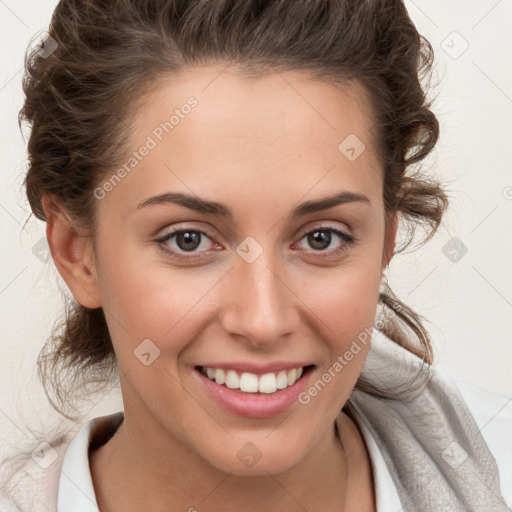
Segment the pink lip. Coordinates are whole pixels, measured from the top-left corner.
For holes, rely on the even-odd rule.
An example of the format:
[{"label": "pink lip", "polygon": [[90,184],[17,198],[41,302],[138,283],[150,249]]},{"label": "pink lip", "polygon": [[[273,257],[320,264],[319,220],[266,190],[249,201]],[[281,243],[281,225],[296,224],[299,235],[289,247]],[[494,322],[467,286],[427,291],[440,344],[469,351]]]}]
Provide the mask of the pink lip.
[{"label": "pink lip", "polygon": [[213,398],[214,401],[227,411],[240,416],[257,419],[273,417],[284,412],[296,402],[298,402],[298,397],[306,388],[313,368],[309,367],[303,374],[300,379],[291,386],[271,394],[259,393],[247,393],[243,392],[238,389],[230,389],[211,380],[206,376],[202,374],[200,370],[195,369],[194,374],[198,377],[201,384],[205,388],[209,398]]},{"label": "pink lip", "polygon": [[263,375],[267,373],[277,373],[281,371],[289,371],[295,368],[302,368],[313,364],[310,362],[279,362],[263,365],[259,365],[252,362],[229,362],[211,363],[199,365],[200,366],[226,370],[233,369],[240,373],[249,372],[258,375]]}]

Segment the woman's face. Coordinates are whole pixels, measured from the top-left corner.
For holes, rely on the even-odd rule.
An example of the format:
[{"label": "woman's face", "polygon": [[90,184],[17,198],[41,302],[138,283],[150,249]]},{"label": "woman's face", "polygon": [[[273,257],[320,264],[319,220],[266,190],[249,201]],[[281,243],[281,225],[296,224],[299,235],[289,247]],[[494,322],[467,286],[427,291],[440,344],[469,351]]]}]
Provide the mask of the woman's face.
[{"label": "woman's face", "polygon": [[[169,76],[136,111],[130,147],[125,160],[96,188],[99,228],[96,240],[95,270],[99,297],[105,312],[120,368],[126,423],[150,444],[167,439],[217,468],[236,474],[259,474],[282,471],[301,461],[323,437],[332,434],[333,422],[346,401],[362,369],[369,346],[357,340],[373,326],[382,269],[386,263],[382,171],[374,151],[371,110],[363,91],[355,86],[340,88],[313,81],[303,74],[287,72],[253,80],[212,65]],[[200,368],[223,369],[232,387],[240,376],[246,392],[218,384],[201,373]],[[307,367],[295,385],[270,392],[293,381],[292,368]]]}]

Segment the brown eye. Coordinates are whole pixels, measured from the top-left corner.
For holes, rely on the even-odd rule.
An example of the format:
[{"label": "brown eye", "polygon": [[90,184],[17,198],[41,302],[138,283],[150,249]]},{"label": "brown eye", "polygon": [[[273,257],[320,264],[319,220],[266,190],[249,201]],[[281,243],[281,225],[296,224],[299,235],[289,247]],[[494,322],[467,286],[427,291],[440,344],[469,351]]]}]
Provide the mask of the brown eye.
[{"label": "brown eye", "polygon": [[176,237],[176,243],[179,248],[185,251],[193,251],[199,247],[201,240],[202,234],[198,232],[190,231],[184,231],[175,235]]},{"label": "brown eye", "polygon": [[318,250],[322,250],[326,249],[330,245],[332,237],[331,233],[326,230],[319,230],[312,232],[307,235],[308,242],[313,249]]},{"label": "brown eye", "polygon": [[337,229],[328,227],[320,227],[305,234],[301,239],[299,243],[300,247],[308,253],[316,255],[320,257],[332,257],[340,255],[356,242],[355,236],[343,232]]},{"label": "brown eye", "polygon": [[194,254],[206,252],[214,245],[210,237],[205,233],[196,229],[179,229],[157,240],[159,242],[175,253],[194,253]]}]

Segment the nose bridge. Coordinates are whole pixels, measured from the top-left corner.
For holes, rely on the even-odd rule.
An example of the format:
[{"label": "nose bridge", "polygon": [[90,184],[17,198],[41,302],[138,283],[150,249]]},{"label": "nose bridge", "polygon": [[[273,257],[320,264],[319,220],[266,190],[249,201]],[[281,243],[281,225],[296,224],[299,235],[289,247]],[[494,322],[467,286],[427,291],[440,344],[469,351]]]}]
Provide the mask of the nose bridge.
[{"label": "nose bridge", "polygon": [[230,299],[224,304],[222,317],[225,330],[231,334],[243,335],[255,345],[272,345],[285,335],[294,331],[296,324],[297,312],[294,307],[293,295],[284,283],[284,276],[280,275],[279,267],[269,251],[265,251],[250,263],[240,258],[235,263],[235,268],[231,277],[229,293]]}]

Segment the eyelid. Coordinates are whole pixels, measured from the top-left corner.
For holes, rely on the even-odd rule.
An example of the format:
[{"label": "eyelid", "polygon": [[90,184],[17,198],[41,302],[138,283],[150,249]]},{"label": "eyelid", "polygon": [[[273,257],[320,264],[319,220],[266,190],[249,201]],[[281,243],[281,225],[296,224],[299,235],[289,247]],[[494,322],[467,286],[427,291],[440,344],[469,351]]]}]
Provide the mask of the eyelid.
[{"label": "eyelid", "polygon": [[305,228],[300,230],[299,233],[303,233],[297,238],[300,240],[306,235],[316,231],[327,230],[334,232],[338,232],[347,237],[349,237],[355,241],[358,240],[353,230],[349,228],[346,224],[343,224],[344,227],[340,227],[339,225],[334,225],[329,221],[318,221],[312,225],[310,224]]},{"label": "eyelid", "polygon": [[[190,252],[172,249],[168,246],[166,242],[175,235],[189,231],[199,233],[209,239],[213,245],[221,246],[206,230],[190,225],[182,226],[178,225],[171,228],[156,238],[155,242],[159,244],[162,250],[172,255],[177,259],[188,260],[190,261],[208,258],[211,255],[212,249],[200,252]],[[341,246],[337,248],[328,250],[302,250],[308,253],[312,253],[321,258],[327,258],[333,255],[341,252],[347,250],[347,246],[355,244],[359,240],[350,229],[345,230],[337,226],[335,227],[324,222],[316,225],[305,228],[302,233],[294,243],[294,245],[301,242],[306,236],[317,231],[329,231],[339,237],[343,242]]]},{"label": "eyelid", "polygon": [[158,236],[154,240],[161,250],[170,255],[175,259],[193,262],[195,260],[199,260],[208,258],[211,255],[212,249],[200,252],[190,252],[179,250],[169,247],[167,242],[174,236],[180,233],[187,232],[194,232],[199,233],[210,241],[212,245],[220,246],[221,245],[212,238],[204,229],[188,225],[189,226],[179,226],[179,225],[172,228]]},{"label": "eyelid", "polygon": [[335,260],[343,256],[359,242],[359,237],[355,235],[351,229],[344,229],[337,226],[332,226],[329,221],[320,222],[320,224],[315,226],[309,226],[302,234],[294,244],[294,246],[301,243],[304,238],[310,234],[319,231],[327,231],[335,234],[341,241],[335,248],[326,250],[305,249],[301,248],[295,250],[301,259],[308,260],[311,258],[318,262],[323,261],[327,262]]},{"label": "eyelid", "polygon": [[169,238],[173,235],[182,232],[191,231],[200,233],[208,238],[213,241],[213,236],[208,232],[209,230],[202,227],[197,227],[192,224],[186,223],[180,224],[175,224],[168,228],[161,229],[154,235],[155,239],[160,240]]}]

